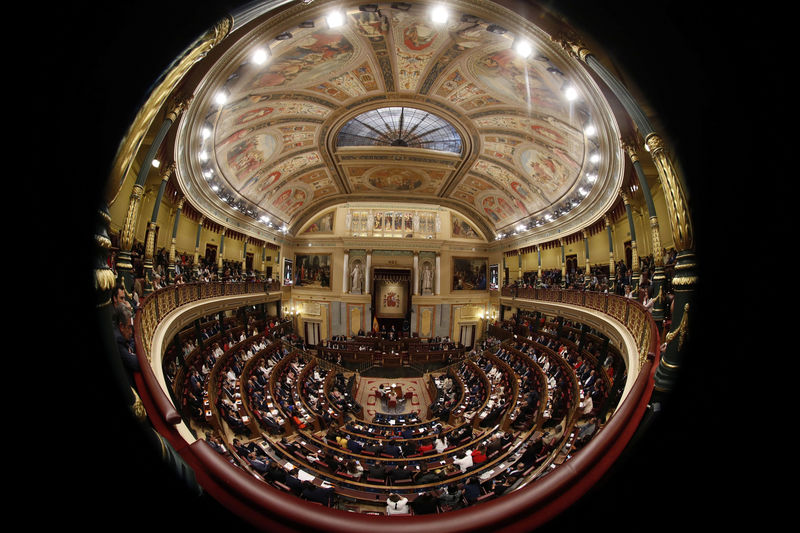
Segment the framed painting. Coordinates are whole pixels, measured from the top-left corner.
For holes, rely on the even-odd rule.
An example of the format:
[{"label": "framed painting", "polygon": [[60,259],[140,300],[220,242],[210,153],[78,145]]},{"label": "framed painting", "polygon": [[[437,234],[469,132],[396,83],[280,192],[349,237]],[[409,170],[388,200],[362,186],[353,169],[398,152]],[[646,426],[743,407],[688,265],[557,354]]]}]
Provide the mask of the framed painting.
[{"label": "framed painting", "polygon": [[453,291],[462,290],[486,290],[488,286],[487,284],[488,268],[488,258],[473,258],[453,257],[452,268],[453,281],[452,288]]},{"label": "framed painting", "polygon": [[295,254],[294,277],[294,286],[299,287],[318,288],[331,289],[331,278],[332,254]]}]

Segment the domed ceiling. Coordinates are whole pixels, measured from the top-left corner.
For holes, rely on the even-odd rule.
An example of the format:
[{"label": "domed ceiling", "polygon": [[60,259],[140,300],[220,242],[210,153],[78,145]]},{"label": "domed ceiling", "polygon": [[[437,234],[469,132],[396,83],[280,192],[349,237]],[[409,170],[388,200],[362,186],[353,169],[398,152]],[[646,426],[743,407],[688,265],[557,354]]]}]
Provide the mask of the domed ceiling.
[{"label": "domed ceiling", "polygon": [[489,2],[449,2],[444,20],[438,19],[433,4],[419,2],[383,4],[314,2],[259,16],[227,38],[234,42],[208,66],[177,133],[176,158],[180,187],[194,198],[198,208],[212,218],[228,213],[260,230],[295,233],[323,208],[350,201],[421,202],[449,207],[464,214],[487,235],[497,238],[526,229],[548,235],[578,230],[597,220],[612,203],[623,177],[618,127],[599,89],[576,60],[568,56],[540,29],[507,10]]}]

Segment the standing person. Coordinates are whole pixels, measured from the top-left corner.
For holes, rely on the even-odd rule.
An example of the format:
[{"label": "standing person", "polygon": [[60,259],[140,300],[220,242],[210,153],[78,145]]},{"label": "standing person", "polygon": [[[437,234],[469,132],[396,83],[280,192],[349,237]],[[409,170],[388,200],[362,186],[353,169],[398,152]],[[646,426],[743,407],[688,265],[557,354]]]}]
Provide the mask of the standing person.
[{"label": "standing person", "polygon": [[114,334],[116,342],[118,348],[118,352],[132,388],[134,387],[134,373],[140,371],[139,363],[135,351],[133,340],[133,329],[131,312],[128,306],[122,305],[118,305],[115,309],[112,319],[114,327]]}]

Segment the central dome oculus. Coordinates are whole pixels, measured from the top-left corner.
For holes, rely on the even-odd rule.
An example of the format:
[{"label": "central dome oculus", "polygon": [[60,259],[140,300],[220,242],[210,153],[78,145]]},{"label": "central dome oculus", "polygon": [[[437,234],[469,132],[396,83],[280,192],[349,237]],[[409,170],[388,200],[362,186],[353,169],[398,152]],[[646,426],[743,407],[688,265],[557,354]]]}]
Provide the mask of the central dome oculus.
[{"label": "central dome oculus", "polygon": [[462,140],[455,127],[446,120],[427,111],[408,107],[383,107],[362,113],[348,121],[339,132],[337,138],[337,146],[385,146],[422,148],[458,154],[462,154]]}]

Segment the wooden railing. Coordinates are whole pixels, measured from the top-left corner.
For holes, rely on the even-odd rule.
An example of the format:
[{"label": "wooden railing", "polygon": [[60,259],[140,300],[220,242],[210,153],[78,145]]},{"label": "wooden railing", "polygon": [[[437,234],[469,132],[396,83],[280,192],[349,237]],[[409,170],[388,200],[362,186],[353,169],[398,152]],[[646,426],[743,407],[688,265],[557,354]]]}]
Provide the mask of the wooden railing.
[{"label": "wooden railing", "polygon": [[[501,296],[516,299],[568,304],[588,308],[605,314],[615,319],[623,324],[633,337],[637,347],[640,370],[650,353],[657,354],[659,342],[659,333],[651,314],[639,303],[632,299],[610,294],[588,291],[504,287],[501,292]],[[495,330],[490,329],[490,334]]]},{"label": "wooden railing", "polygon": [[640,371],[625,399],[603,429],[563,467],[556,468],[546,476],[501,498],[453,512],[422,516],[406,516],[402,519],[336,511],[301,500],[268,486],[243,469],[234,466],[202,440],[187,442],[176,427],[182,419],[156,381],[149,363],[148,352],[155,329],[164,316],[184,303],[198,299],[224,295],[269,292],[265,283],[193,284],[163,289],[147,297],[135,319],[136,345],[142,371],[135,376],[139,394],[153,426],[178,452],[195,473],[197,479],[204,489],[233,512],[263,530],[283,531],[296,530],[322,530],[332,533],[409,533],[427,528],[442,533],[493,530],[497,532],[530,530],[541,525],[582,496],[607,472],[631,439],[643,416],[653,388],[653,376],[658,362],[660,338],[651,315],[634,301],[598,293],[536,289],[518,289],[514,295],[503,289],[503,296],[583,306],[609,315],[620,321],[634,337],[641,357]]}]

